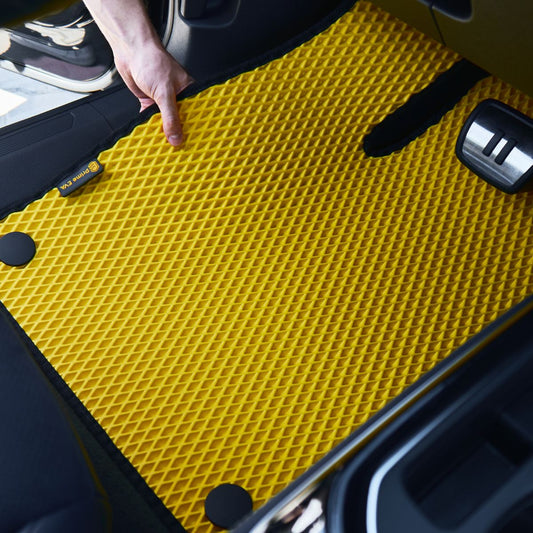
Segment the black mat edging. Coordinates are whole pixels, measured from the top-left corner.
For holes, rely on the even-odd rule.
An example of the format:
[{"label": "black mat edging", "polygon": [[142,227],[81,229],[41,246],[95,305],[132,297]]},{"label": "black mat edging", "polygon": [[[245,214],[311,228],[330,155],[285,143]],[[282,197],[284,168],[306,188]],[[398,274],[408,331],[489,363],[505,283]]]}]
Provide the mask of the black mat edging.
[{"label": "black mat edging", "polygon": [[170,532],[187,533],[183,527],[162,501],[149,486],[144,479],[130,462],[117,447],[108,435],[70,388],[51,364],[44,356],[7,309],[4,304],[0,301],[0,311],[13,326],[23,341],[27,346],[34,359],[60,397],[75,414],[98,443],[106,452],[114,464],[128,480],[131,485],[141,497],[150,507],[162,524]]},{"label": "black mat edging", "polygon": [[[200,93],[213,86],[221,84],[239,75],[265,65],[270,62],[281,57],[310,40],[328,28],[352,8],[358,0],[345,0],[320,21],[300,34],[290,39],[281,45],[257,57],[239,64],[235,67],[202,83],[196,83],[185,89],[177,98],[178,102]],[[112,147],[122,138],[130,134],[136,127],[145,122],[160,110],[154,105],[135,116],[121,128],[116,130],[113,134],[94,146],[56,178],[43,184],[33,191],[23,190],[23,198],[2,207],[0,198],[0,221],[15,211],[22,211],[33,202],[43,197],[51,190],[59,185],[83,164],[96,157],[102,152]],[[48,112],[15,124],[14,127],[20,127],[30,125],[54,114],[71,110],[83,103],[90,103],[103,96],[95,94],[80,101],[74,102]],[[109,90],[120,90],[124,88],[123,83]],[[15,129],[8,126],[5,131],[12,131]]]},{"label": "black mat edging", "polygon": [[488,76],[487,72],[466,60],[462,59],[456,63],[448,70],[441,74],[429,85],[421,91],[415,94],[402,106],[389,115],[380,123],[376,125],[363,141],[363,149],[366,155],[372,157],[384,157],[402,149],[438,122],[481,80]]}]

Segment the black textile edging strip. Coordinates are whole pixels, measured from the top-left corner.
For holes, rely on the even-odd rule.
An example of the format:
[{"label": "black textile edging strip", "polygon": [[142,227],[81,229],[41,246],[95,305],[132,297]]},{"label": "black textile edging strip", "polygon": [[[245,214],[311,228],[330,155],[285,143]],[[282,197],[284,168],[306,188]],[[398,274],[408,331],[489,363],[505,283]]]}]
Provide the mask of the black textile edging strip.
[{"label": "black textile edging strip", "polygon": [[[300,46],[325,30],[352,8],[358,0],[345,0],[320,21],[303,32],[288,40],[283,44],[268,51],[261,55],[237,65],[231,69],[202,83],[196,83],[187,88],[176,99],[180,101],[193,96],[211,87],[225,82],[234,77],[267,64],[272,61],[279,58]],[[128,135],[139,125],[145,122],[160,110],[154,105],[138,114],[127,123],[101,142],[87,150],[87,152],[52,182],[43,183],[39,189],[33,191],[22,199],[5,206],[0,206],[0,220],[17,211],[23,211],[28,205],[41,198],[67,178],[83,164],[91,159],[98,157],[100,153],[112,147],[122,138]],[[50,116],[59,111],[64,112],[74,108],[81,103],[78,101],[49,112]],[[48,115],[46,113],[19,123],[19,125],[29,124],[36,119],[40,120]],[[96,94],[81,101],[87,104],[97,99],[102,95]],[[121,85],[111,90],[121,90],[125,85]]]},{"label": "black textile edging strip", "polygon": [[7,309],[0,301],[0,312],[6,316],[27,346],[37,364],[56,391],[77,416],[87,429],[140,496],[150,507],[161,522],[170,532],[181,533],[186,533],[186,531],[175,516],[171,513],[161,500],[154,492],[135,468],[116,446],[110,437],[95,419],[37,347]]},{"label": "black textile edging strip", "polygon": [[428,86],[418,93],[414,94],[405,104],[388,116],[371,131],[364,139],[363,148],[366,155],[372,157],[381,157],[389,155],[403,148],[422,134],[430,127],[438,123],[446,113],[452,109],[478,82],[490,74],[466,60],[462,59],[456,63],[448,70],[440,75]]}]

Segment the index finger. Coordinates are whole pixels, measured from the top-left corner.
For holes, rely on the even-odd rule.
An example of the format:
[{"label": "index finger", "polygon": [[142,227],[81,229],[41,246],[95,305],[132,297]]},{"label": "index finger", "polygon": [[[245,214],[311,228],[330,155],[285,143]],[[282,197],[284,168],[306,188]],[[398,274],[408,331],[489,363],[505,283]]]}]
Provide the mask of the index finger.
[{"label": "index finger", "polygon": [[179,117],[176,95],[172,86],[166,86],[160,95],[155,95],[155,100],[160,110],[162,116],[163,128],[166,138],[171,145],[177,147],[183,142],[183,136],[181,124]]}]

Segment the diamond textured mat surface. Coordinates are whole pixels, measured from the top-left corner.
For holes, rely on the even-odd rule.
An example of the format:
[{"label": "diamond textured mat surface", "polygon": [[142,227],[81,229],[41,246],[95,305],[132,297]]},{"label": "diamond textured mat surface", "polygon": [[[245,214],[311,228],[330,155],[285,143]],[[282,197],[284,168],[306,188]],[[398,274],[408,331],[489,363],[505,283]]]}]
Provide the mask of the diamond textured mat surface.
[{"label": "diamond textured mat surface", "polygon": [[489,322],[533,291],[533,195],[509,196],[500,193],[463,168],[454,155],[455,140],[468,113],[484,98],[495,97],[531,114],[533,101],[493,77],[482,82],[442,121],[402,151],[381,160],[365,158],[361,146],[364,133],[458,59],[455,54],[362,0],[333,27],[283,58],[183,102],[181,109],[188,142],[177,152],[165,144],[157,115],[100,157],[107,170],[80,193],[63,200],[57,190],[1,223],[1,232],[28,231],[38,244],[37,258],[24,269],[0,268],[0,297],[34,341],[184,526],[194,531],[210,530],[203,514],[203,501],[210,489],[222,482],[238,483],[250,491],[257,505],[265,502],[407,386]]}]

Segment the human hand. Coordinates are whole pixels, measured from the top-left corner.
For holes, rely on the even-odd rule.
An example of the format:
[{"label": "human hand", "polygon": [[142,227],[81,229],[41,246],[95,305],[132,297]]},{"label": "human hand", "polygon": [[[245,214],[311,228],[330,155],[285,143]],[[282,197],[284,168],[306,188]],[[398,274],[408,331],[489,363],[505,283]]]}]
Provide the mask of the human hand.
[{"label": "human hand", "polygon": [[2,54],[6,53],[9,49],[11,45],[11,41],[8,32],[2,29],[0,29],[0,54]]},{"label": "human hand", "polygon": [[138,99],[141,105],[141,111],[156,103],[161,111],[164,132],[170,145],[177,146],[184,140],[175,96],[194,81],[183,68],[164,48],[155,29],[151,23],[142,0],[83,0],[112,49],[117,69],[127,86]]},{"label": "human hand", "polygon": [[141,105],[140,112],[156,103],[161,112],[163,125],[163,130],[168,141],[171,145],[177,147],[183,142],[183,134],[176,100],[176,96],[194,81],[176,60],[156,41],[134,50],[122,49],[114,50],[116,67],[127,86],[138,99]]}]

